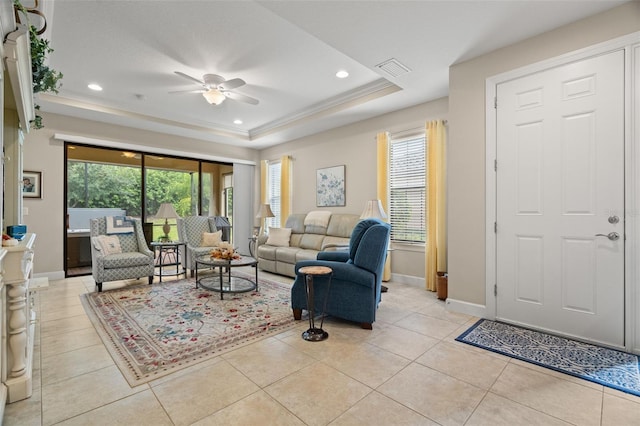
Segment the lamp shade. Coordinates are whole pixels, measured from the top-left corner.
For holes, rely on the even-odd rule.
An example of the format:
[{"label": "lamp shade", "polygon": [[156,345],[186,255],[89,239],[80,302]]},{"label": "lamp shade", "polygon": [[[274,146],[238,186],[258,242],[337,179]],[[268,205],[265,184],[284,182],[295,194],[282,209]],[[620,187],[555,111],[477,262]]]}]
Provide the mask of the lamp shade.
[{"label": "lamp shade", "polygon": [[203,93],[203,97],[207,100],[207,102],[211,104],[218,105],[222,103],[226,98],[225,95],[216,89],[210,89]]},{"label": "lamp shade", "polygon": [[262,204],[260,207],[258,214],[257,213],[256,218],[260,219],[272,217],[276,217],[275,216],[271,209],[269,204]]},{"label": "lamp shade", "polygon": [[368,200],[364,210],[360,217],[362,219],[371,218],[375,218],[383,220],[387,219],[387,216],[383,208],[380,200]]},{"label": "lamp shade", "polygon": [[154,216],[157,218],[162,218],[166,219],[173,218],[178,218],[179,216],[171,203],[162,203],[159,208],[158,213]]}]

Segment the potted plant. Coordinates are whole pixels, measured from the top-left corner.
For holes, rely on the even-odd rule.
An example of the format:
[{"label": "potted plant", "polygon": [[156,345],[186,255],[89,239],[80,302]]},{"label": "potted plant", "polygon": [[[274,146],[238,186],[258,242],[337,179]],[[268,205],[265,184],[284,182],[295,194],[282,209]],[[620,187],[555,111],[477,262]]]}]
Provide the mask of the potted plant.
[{"label": "potted plant", "polygon": [[[14,0],[14,9],[16,13],[16,21],[22,23],[20,16],[24,16],[26,23],[29,28],[33,93],[48,92],[58,93],[63,74],[49,67],[46,63],[47,56],[53,52],[48,40],[40,37],[40,35],[46,28],[46,21],[41,12],[37,10],[38,2],[36,1],[34,8],[25,8],[19,0]],[[33,25],[29,21],[29,13],[35,14],[42,17],[44,24],[40,31]],[[35,119],[31,123],[32,127],[36,129],[43,128],[42,117],[36,113]],[[40,106],[36,103],[34,109],[39,110]]]}]

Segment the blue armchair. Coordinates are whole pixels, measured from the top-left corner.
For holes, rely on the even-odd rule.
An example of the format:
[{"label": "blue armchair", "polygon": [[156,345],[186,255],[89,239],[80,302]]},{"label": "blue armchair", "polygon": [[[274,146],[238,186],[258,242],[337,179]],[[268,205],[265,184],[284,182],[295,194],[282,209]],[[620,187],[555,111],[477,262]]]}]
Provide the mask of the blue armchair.
[{"label": "blue armchair", "polygon": [[[372,329],[372,324],[375,320],[376,312],[381,296],[381,283],[387,252],[391,226],[377,219],[366,219],[360,221],[354,228],[351,235],[348,251],[330,251],[318,253],[317,260],[301,261],[295,264],[296,277],[291,292],[291,304],[295,320],[301,319],[302,310],[307,308],[305,276],[297,271],[304,266],[327,266],[333,270],[328,298],[324,312],[330,315],[359,323],[363,329]],[[327,292],[329,276],[315,276],[314,280],[315,296],[314,307],[316,313],[322,313]]]}]

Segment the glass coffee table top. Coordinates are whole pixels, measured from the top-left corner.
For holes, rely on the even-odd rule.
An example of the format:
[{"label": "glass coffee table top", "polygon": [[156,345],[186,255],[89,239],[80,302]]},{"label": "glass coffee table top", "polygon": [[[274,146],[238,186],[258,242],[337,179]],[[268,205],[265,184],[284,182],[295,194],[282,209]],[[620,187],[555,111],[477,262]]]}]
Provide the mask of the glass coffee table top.
[{"label": "glass coffee table top", "polygon": [[[208,255],[202,255],[196,258],[196,285],[205,289],[213,291],[220,292],[222,300],[224,293],[239,293],[258,290],[258,275],[257,260],[249,256],[243,256],[238,259],[234,259],[230,260],[213,258]],[[240,266],[255,266],[255,277],[253,281],[249,278],[242,276],[232,275],[232,269]],[[212,271],[208,272],[200,271],[200,269],[206,269],[211,267]]]}]

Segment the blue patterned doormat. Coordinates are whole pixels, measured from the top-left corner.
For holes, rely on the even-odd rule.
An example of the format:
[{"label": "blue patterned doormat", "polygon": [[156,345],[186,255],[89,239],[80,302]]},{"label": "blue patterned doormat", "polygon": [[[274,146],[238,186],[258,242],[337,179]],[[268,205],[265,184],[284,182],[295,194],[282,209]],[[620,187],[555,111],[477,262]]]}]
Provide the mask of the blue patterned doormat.
[{"label": "blue patterned doormat", "polygon": [[567,374],[640,397],[640,359],[636,355],[564,338],[503,323],[482,319],[456,338],[455,340]]}]

